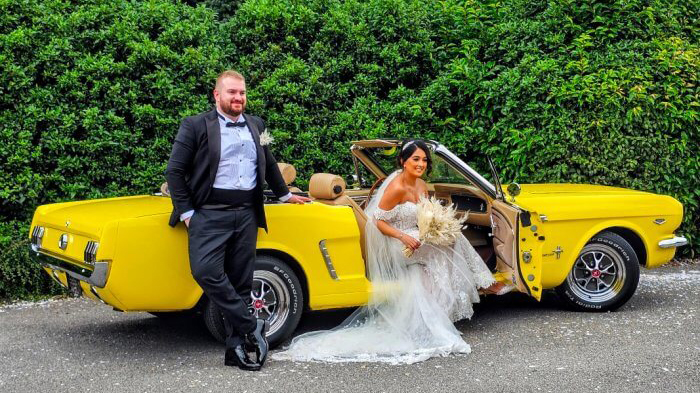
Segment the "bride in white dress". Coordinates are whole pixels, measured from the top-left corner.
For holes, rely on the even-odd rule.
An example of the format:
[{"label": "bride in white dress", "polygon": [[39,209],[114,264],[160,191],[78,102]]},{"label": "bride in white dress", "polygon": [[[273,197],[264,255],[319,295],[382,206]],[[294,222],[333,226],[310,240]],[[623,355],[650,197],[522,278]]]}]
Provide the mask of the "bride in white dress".
[{"label": "bride in white dress", "polygon": [[[271,355],[274,360],[340,362],[386,362],[394,364],[419,362],[435,356],[446,356],[453,353],[469,353],[471,349],[452,322],[472,317],[473,311],[472,304],[479,301],[478,288],[484,288],[489,293],[503,292],[503,283],[495,282],[490,271],[464,236],[460,236],[452,247],[443,247],[418,242],[417,203],[420,197],[429,195],[426,184],[420,177],[431,169],[430,153],[424,142],[416,140],[404,143],[398,161],[401,168],[388,176],[365,210],[367,217],[366,236],[369,277],[374,287],[367,306],[360,308],[333,330],[305,333],[293,339],[289,347]],[[413,254],[409,258],[402,252],[405,247],[413,249]]]}]

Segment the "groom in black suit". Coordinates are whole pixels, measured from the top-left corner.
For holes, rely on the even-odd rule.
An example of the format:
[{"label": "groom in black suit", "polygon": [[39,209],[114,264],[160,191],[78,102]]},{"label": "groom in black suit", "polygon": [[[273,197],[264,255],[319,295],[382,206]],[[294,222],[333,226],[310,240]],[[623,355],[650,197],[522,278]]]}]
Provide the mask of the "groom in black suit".
[{"label": "groom in black suit", "polygon": [[[167,181],[174,207],[170,222],[173,227],[181,220],[188,227],[189,241],[189,257],[192,274],[205,293],[222,311],[227,331],[225,365],[235,365],[244,370],[260,370],[267,356],[266,321],[256,319],[247,309],[252,287],[258,227],[267,230],[263,201],[263,184],[264,180],[282,202],[299,203],[309,202],[308,198],[291,194],[268,147],[260,144],[260,133],[266,129],[261,118],[245,114],[246,98],[245,79],[240,73],[228,70],[219,75],[213,92],[216,103],[214,110],[186,118],[182,121],[174,143],[167,168]],[[256,361],[251,360],[247,352],[253,349],[258,353]]]}]

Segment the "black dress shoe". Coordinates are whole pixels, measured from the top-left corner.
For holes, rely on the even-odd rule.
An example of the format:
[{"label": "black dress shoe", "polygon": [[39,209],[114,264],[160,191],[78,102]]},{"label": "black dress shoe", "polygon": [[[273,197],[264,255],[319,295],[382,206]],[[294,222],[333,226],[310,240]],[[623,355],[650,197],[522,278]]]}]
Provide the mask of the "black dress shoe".
[{"label": "black dress shoe", "polygon": [[242,370],[251,371],[259,371],[261,368],[261,364],[252,361],[245,350],[243,343],[232,347],[227,348],[225,355],[225,366],[236,366]]},{"label": "black dress shoe", "polygon": [[256,328],[252,332],[245,335],[246,345],[247,348],[254,348],[257,355],[257,362],[262,367],[266,360],[269,350],[269,346],[266,334],[269,327],[269,322],[262,319],[257,319]]}]

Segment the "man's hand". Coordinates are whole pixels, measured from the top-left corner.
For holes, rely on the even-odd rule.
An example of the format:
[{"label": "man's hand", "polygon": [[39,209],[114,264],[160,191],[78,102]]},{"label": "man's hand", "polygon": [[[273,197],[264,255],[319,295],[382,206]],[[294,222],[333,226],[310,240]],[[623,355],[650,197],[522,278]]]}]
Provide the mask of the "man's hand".
[{"label": "man's hand", "polygon": [[309,202],[311,202],[311,199],[309,198],[297,195],[292,195],[287,201],[287,203],[301,204]]},{"label": "man's hand", "polygon": [[184,221],[185,224],[188,229],[189,227],[189,225],[191,217],[187,218]]}]

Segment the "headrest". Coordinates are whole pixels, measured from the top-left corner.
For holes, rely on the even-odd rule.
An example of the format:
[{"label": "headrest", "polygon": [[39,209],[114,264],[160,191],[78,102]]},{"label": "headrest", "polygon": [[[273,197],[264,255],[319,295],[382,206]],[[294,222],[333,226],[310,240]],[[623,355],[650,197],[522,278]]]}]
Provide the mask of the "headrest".
[{"label": "headrest", "polygon": [[290,164],[286,163],[278,163],[278,167],[281,173],[286,185],[290,184],[295,180],[296,176],[296,171],[294,167]]},{"label": "headrest", "polygon": [[312,174],[309,184],[309,195],[315,199],[323,199],[327,200],[336,198],[343,194],[346,186],[345,181],[339,176],[333,174],[323,173]]}]

